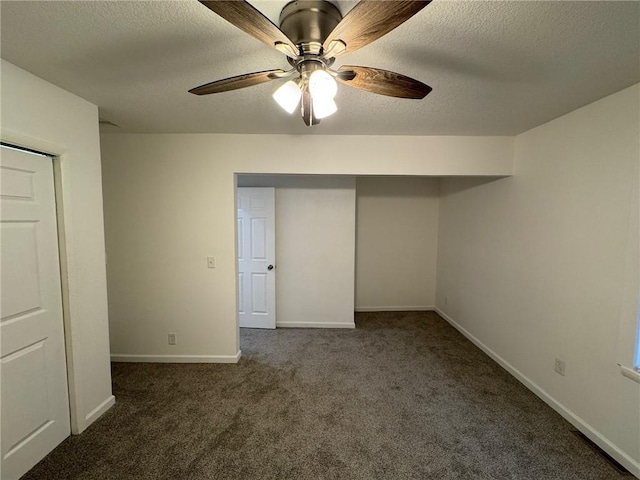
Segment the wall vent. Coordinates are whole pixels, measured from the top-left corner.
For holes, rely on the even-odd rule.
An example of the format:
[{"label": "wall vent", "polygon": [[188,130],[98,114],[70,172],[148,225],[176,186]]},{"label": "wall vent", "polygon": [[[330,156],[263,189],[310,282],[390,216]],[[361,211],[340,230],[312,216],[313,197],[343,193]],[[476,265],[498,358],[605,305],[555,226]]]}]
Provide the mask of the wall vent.
[{"label": "wall vent", "polygon": [[99,125],[110,126],[118,128],[120,128],[119,126],[112,122],[108,120],[101,118],[99,118]]}]

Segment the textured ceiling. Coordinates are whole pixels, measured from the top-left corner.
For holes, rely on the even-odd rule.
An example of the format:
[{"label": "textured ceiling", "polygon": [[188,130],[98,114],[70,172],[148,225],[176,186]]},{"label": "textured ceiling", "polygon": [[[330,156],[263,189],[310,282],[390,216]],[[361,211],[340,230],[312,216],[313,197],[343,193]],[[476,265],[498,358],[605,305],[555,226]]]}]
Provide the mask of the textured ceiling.
[{"label": "textured ceiling", "polygon": [[[1,1],[1,57],[99,106],[101,117],[116,124],[121,128],[107,127],[112,132],[169,132],[454,135],[514,135],[640,81],[640,3],[636,1],[611,2],[458,1],[437,0],[400,27],[374,43],[341,58],[335,63],[371,66],[402,73],[431,85],[434,91],[423,100],[403,100],[371,94],[340,85],[336,99],[340,110],[316,127],[306,127],[298,115],[288,116],[269,97],[280,82],[273,82],[241,90],[202,97],[189,94],[186,90],[210,81],[254,71],[289,67],[284,56],[227,23],[194,0],[177,1],[35,1]],[[255,1],[251,2],[276,24],[284,1]],[[344,15],[356,2],[336,2]]]}]

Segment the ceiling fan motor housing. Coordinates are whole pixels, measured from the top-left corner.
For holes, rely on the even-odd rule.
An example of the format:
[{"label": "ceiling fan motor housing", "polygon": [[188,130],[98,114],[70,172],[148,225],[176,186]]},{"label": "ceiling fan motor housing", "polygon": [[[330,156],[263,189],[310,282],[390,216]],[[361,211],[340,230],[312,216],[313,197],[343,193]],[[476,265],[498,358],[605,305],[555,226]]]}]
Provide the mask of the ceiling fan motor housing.
[{"label": "ceiling fan motor housing", "polygon": [[322,44],[338,24],[342,18],[340,11],[334,4],[324,0],[294,0],[285,5],[280,14],[280,29],[300,50],[300,55],[321,55]]}]

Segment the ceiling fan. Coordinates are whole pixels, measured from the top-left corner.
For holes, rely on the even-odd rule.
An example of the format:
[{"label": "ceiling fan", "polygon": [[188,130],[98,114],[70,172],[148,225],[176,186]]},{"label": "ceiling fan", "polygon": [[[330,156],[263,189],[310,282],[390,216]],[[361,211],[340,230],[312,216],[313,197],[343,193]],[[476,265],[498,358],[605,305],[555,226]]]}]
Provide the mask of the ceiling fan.
[{"label": "ceiling fan", "polygon": [[354,51],[378,39],[406,21],[430,3],[430,1],[380,0],[374,1],[362,0],[343,17],[335,5],[325,0],[295,0],[286,4],[280,13],[279,28],[249,3],[244,0],[199,0],[203,5],[248,34],[285,54],[292,68],[288,70],[276,69],[245,74],[216,81],[193,88],[189,92],[198,95],[208,95],[252,86],[274,80],[295,77],[282,85],[272,96],[288,113],[293,113],[300,103],[302,118],[307,126],[315,125],[338,109],[334,100],[337,90],[337,81],[365,91],[399,98],[422,99],[432,90],[428,85],[403,75],[378,68],[344,65],[336,70],[331,68],[337,57]]}]

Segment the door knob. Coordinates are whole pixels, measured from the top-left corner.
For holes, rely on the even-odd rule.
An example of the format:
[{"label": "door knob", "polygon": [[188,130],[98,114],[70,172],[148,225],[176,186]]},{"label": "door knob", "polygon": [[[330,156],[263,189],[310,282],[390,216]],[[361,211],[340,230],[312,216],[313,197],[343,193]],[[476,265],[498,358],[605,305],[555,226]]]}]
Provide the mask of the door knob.
[{"label": "door knob", "polygon": [[268,265],[267,269],[270,271],[274,269],[274,266],[272,265]]}]

